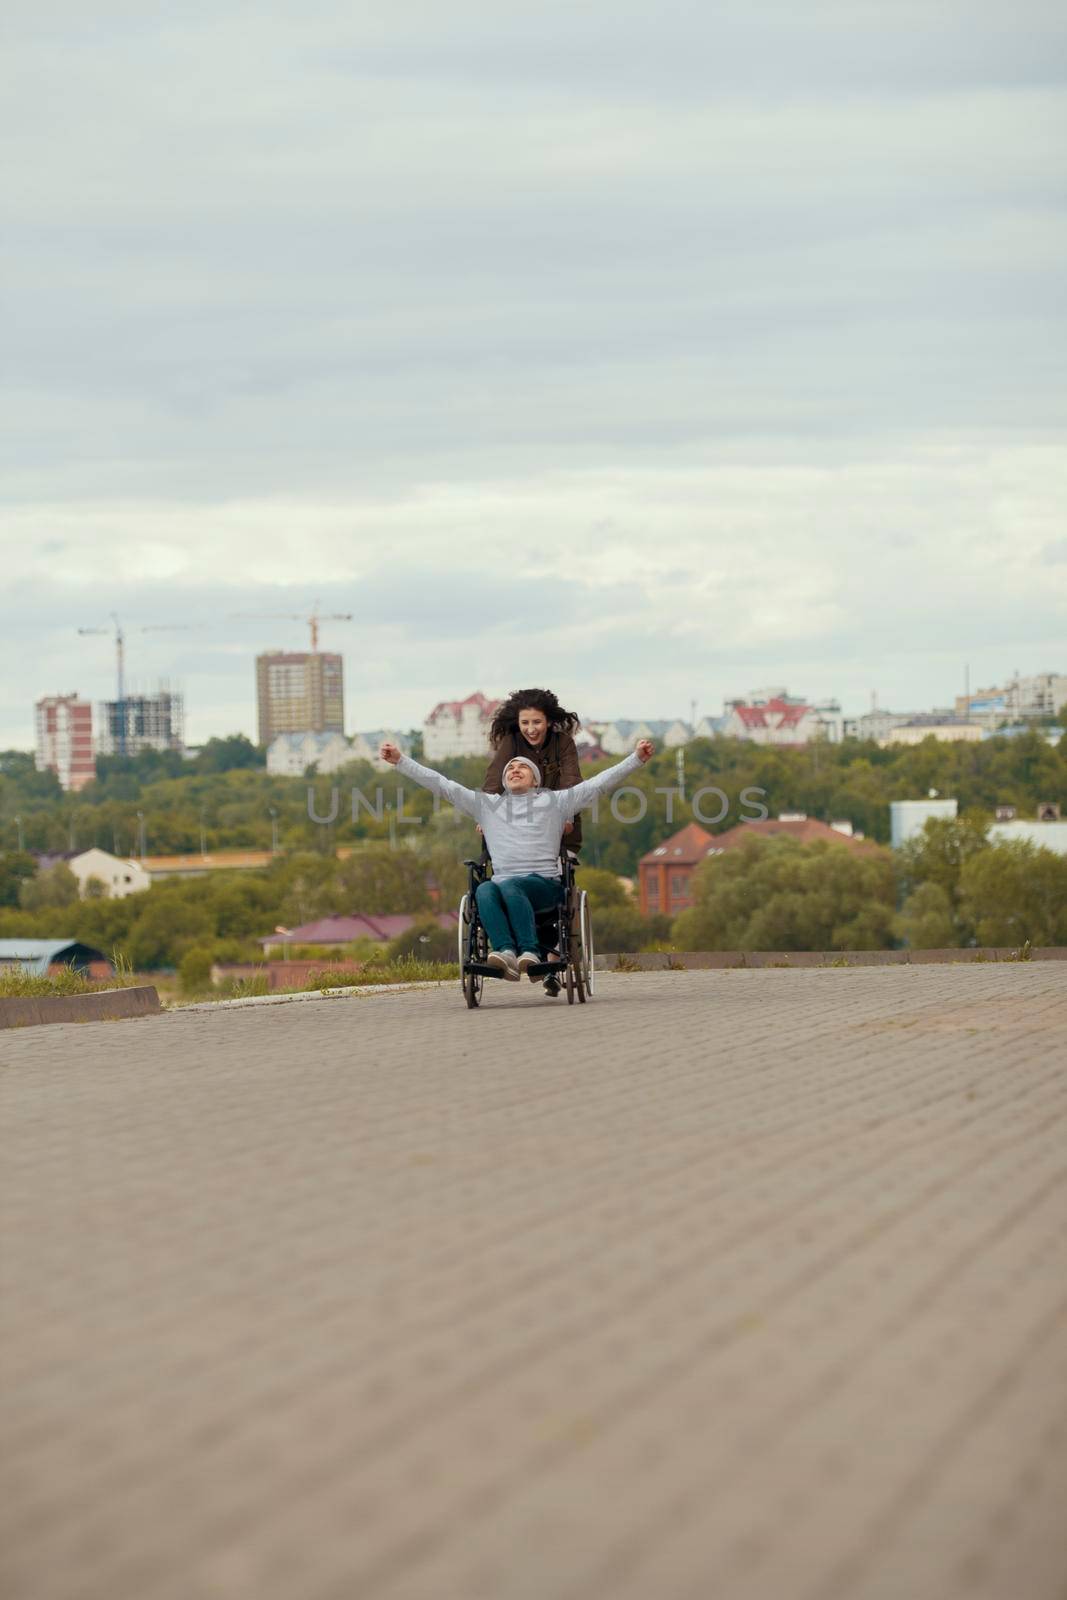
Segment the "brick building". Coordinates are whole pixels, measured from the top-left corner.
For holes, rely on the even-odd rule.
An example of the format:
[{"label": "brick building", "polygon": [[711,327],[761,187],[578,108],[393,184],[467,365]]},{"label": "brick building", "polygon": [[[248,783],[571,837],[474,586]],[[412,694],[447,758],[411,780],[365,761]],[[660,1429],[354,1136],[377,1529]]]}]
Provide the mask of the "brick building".
[{"label": "brick building", "polygon": [[784,813],[777,819],[743,822],[720,834],[713,835],[694,821],[644,855],[638,865],[639,902],[642,915],[664,912],[674,916],[693,905],[692,874],[706,858],[720,855],[737,848],[749,838],[790,837],[805,845],[821,841],[842,845],[859,854],[880,850],[881,846],[853,833],[851,823],[840,821],[828,824],[800,813]]},{"label": "brick building", "polygon": [[80,701],[77,694],[43,697],[35,706],[36,732],[35,763],[38,769],[54,771],[65,790],[78,791],[96,777],[91,703]]}]

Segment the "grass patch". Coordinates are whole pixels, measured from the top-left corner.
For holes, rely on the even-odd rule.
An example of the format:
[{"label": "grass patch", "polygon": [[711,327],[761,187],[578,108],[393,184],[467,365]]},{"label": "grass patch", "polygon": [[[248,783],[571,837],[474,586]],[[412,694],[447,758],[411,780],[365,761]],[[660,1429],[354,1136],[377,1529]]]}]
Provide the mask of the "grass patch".
[{"label": "grass patch", "polygon": [[336,989],[368,987],[377,985],[459,981],[459,966],[455,963],[438,963],[409,956],[370,964],[358,972],[312,971],[303,983],[271,990],[266,972],[230,982],[196,996],[189,996],[190,1000],[225,1000],[289,994],[323,992]]},{"label": "grass patch", "polygon": [[19,965],[0,970],[0,998],[23,997],[49,997],[97,993],[130,987],[145,981],[126,970],[117,972],[107,979],[89,979],[69,968],[58,973],[41,975],[30,973]]}]

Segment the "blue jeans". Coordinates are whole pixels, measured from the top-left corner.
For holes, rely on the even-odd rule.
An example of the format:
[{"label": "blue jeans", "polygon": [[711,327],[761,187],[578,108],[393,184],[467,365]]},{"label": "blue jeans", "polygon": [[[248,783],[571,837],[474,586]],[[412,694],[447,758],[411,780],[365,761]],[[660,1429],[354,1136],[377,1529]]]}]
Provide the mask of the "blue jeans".
[{"label": "blue jeans", "polygon": [[562,882],[535,873],[501,881],[491,878],[478,885],[475,894],[479,914],[492,950],[539,951],[535,922],[535,912],[554,908],[561,903],[563,895]]}]

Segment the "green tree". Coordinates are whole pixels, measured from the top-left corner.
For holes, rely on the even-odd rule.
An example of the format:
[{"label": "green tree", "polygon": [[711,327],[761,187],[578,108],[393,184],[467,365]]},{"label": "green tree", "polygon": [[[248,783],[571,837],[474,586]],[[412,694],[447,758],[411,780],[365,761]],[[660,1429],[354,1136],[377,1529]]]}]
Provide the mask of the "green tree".
[{"label": "green tree", "polygon": [[182,957],[179,967],[179,980],[181,988],[187,994],[201,992],[211,987],[211,972],[213,961],[211,949],[201,946],[194,946]]},{"label": "green tree", "polygon": [[671,934],[679,949],[806,950],[878,949],[890,945],[895,902],[894,869],[889,853],[881,850],[858,854],[842,844],[818,842],[807,847],[790,838],[753,836],[720,857],[709,857],[694,873],[695,904],[675,920]]},{"label": "green tree", "polygon": [[27,852],[11,851],[0,853],[0,907],[15,907],[21,904],[20,888],[35,877],[37,869],[36,860]]},{"label": "green tree", "polygon": [[908,897],[893,922],[894,936],[912,949],[945,949],[959,945],[959,928],[953,900],[947,889],[936,881],[920,882]]},{"label": "green tree", "polygon": [[968,859],[961,874],[960,899],[962,914],[973,924],[978,943],[991,946],[1018,946],[1028,941],[1035,946],[1067,945],[1067,859],[1023,839],[993,845]]},{"label": "green tree", "polygon": [[79,900],[79,882],[71,870],[64,862],[60,862],[21,883],[20,902],[24,909],[32,911],[70,906]]},{"label": "green tree", "polygon": [[626,886],[616,874],[601,868],[583,865],[578,868],[576,879],[578,888],[587,892],[590,909],[600,911],[610,908],[628,908],[633,904]]},{"label": "green tree", "polygon": [[390,941],[387,947],[387,959],[394,960],[412,956],[421,960],[441,962],[455,962],[458,957],[458,942],[456,928],[442,926],[431,916],[418,919],[410,929]]}]

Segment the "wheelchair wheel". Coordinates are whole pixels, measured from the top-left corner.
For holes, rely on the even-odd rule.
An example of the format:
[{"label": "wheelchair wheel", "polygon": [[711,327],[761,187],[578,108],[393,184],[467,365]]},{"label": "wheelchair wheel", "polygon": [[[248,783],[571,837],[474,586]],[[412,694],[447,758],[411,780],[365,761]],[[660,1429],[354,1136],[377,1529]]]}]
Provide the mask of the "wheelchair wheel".
[{"label": "wheelchair wheel", "polygon": [[468,1009],[475,1009],[480,1005],[484,980],[482,975],[467,970],[471,962],[484,962],[485,935],[481,923],[474,920],[470,896],[465,894],[460,904],[458,931],[458,951],[461,987]]},{"label": "wheelchair wheel", "polygon": [[592,998],[594,991],[594,963],[595,953],[590,910],[586,892],[581,890],[579,900],[579,923],[578,934],[580,945],[583,981],[586,996]]}]

